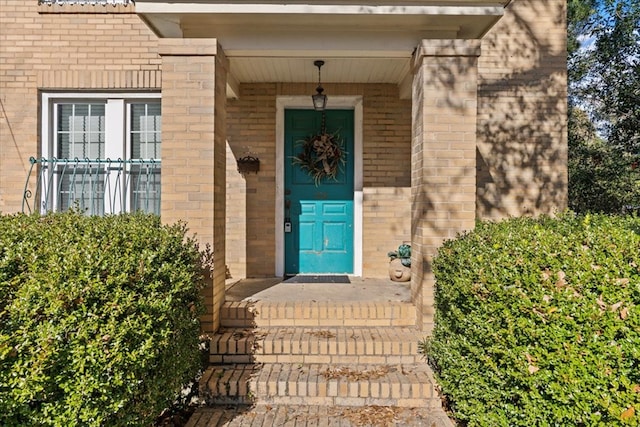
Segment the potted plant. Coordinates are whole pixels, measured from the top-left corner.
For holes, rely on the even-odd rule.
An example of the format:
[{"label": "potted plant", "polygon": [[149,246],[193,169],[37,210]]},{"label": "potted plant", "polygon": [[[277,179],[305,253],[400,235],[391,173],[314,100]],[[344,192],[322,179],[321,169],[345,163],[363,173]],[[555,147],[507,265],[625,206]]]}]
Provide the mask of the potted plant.
[{"label": "potted plant", "polygon": [[396,251],[392,251],[387,254],[390,259],[389,272],[390,280],[398,282],[405,282],[411,280],[411,246],[407,244],[401,244]]}]

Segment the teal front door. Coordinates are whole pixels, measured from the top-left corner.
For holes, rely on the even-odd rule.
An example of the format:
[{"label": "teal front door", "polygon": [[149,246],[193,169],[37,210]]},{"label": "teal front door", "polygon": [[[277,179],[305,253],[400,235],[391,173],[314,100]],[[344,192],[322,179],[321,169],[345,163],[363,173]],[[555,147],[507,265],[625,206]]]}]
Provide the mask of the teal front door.
[{"label": "teal front door", "polygon": [[285,270],[285,274],[344,274],[353,273],[353,258],[354,246],[353,225],[354,165],[353,159],[354,143],[354,119],[353,110],[325,110],[326,133],[339,135],[345,151],[343,164],[339,167],[335,176],[317,181],[299,164],[293,160],[303,152],[303,139],[321,133],[323,113],[312,110],[285,110]]}]

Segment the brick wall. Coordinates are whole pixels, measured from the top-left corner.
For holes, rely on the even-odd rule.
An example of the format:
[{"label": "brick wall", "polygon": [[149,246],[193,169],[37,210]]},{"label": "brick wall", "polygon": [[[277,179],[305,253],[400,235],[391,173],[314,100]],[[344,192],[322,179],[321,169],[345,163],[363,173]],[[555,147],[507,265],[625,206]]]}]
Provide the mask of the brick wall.
[{"label": "brick wall", "polygon": [[[275,229],[275,146],[276,84],[246,85],[241,85],[239,100],[228,100],[227,113],[228,134],[227,139],[232,156],[227,177],[228,193],[228,200],[234,203],[227,206],[227,217],[232,221],[227,228],[227,264],[233,277],[270,277],[275,275]],[[256,174],[248,174],[243,177],[236,171],[235,160],[250,154],[260,159],[260,172]]]},{"label": "brick wall", "polygon": [[362,88],[364,117],[363,176],[363,276],[368,277],[388,277],[388,252],[396,249],[401,243],[410,243],[411,236],[411,100],[400,100],[397,85],[367,85]]},{"label": "brick wall", "polygon": [[214,252],[213,285],[204,291],[207,314],[203,317],[202,326],[205,331],[214,332],[219,326],[219,309],[224,299],[225,268],[226,158],[226,113],[225,106],[228,63],[216,39],[162,39],[159,46],[162,57],[163,76],[162,81],[162,106],[163,158],[161,216],[165,224],[187,219],[190,233],[195,233],[201,244],[210,244]]},{"label": "brick wall", "polygon": [[508,7],[503,18],[483,40],[479,68],[477,176],[477,215],[484,218],[500,218],[525,214],[552,213],[567,207],[567,152],[566,121],[567,101],[565,0],[514,0]]},{"label": "brick wall", "polygon": [[228,271],[231,279],[237,279],[247,277],[246,211],[247,189],[247,183],[251,182],[254,175],[250,174],[246,180],[238,171],[237,166],[236,159],[248,155],[244,152],[234,153],[228,141],[226,147],[226,170],[227,190],[226,197],[227,205],[226,254]]},{"label": "brick wall", "polygon": [[157,39],[135,13],[134,6],[38,6],[37,0],[2,0],[0,13],[0,142],[0,212],[15,212],[21,210],[22,192],[29,165],[29,156],[39,156],[39,118],[38,89],[51,90],[77,90],[82,89],[105,90],[124,89],[129,90],[160,89],[160,59],[157,53]]},{"label": "brick wall", "polygon": [[389,258],[387,256],[388,251],[396,250],[399,245],[403,243],[411,244],[411,186],[385,187],[373,187],[365,186],[363,190],[363,246],[364,250],[363,257],[363,276],[368,277],[388,277]]},{"label": "brick wall", "polygon": [[474,228],[476,199],[475,164],[477,113],[477,58],[480,53],[480,43],[475,40],[424,40],[415,54],[413,91],[412,202],[412,300],[417,304],[418,324],[429,333],[433,327],[434,303],[434,278],[431,263],[443,241],[455,237],[458,233]]}]

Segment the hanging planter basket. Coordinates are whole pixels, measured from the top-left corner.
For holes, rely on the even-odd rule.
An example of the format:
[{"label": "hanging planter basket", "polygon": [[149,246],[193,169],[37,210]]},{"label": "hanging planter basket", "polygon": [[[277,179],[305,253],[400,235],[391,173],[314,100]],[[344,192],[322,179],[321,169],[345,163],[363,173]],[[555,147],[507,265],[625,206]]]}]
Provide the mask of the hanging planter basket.
[{"label": "hanging planter basket", "polygon": [[260,161],[258,158],[251,156],[246,156],[238,159],[237,162],[238,172],[242,174],[251,173],[255,173],[257,174],[260,168]]}]

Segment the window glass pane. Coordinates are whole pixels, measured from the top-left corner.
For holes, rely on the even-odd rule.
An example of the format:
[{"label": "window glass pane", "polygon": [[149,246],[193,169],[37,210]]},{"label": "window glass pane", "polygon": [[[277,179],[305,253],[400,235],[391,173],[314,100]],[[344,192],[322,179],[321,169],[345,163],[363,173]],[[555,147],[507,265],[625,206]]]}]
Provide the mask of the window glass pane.
[{"label": "window glass pane", "polygon": [[161,157],[161,107],[159,102],[152,102],[148,103],[131,103],[131,134],[130,136],[132,159],[154,159],[159,160]]},{"label": "window glass pane", "polygon": [[69,104],[58,105],[58,132],[68,132],[71,128],[70,123],[70,119],[73,115],[73,110],[74,106]]},{"label": "window glass pane", "polygon": [[130,177],[131,187],[129,192],[130,196],[130,210],[135,212],[139,210],[148,213],[160,214],[160,207],[161,185],[160,178],[161,176],[160,165],[156,164],[151,164],[139,165],[133,164],[130,173]]},{"label": "window glass pane", "polygon": [[67,133],[58,134],[58,151],[57,156],[60,158],[71,158],[69,151],[71,147],[70,141],[71,141],[70,135]]},{"label": "window glass pane", "polygon": [[62,166],[58,167],[57,175],[60,182],[60,189],[58,193],[58,210],[66,210],[73,207],[78,209],[82,212],[91,215],[104,215],[105,191],[105,171],[104,167],[83,165],[78,167],[66,167]]},{"label": "window glass pane", "polygon": [[96,159],[104,157],[105,150],[104,146],[105,142],[105,108],[104,104],[73,103],[75,104],[58,104],[58,125],[56,138],[57,146],[57,156],[60,158],[87,158]]}]

